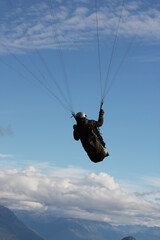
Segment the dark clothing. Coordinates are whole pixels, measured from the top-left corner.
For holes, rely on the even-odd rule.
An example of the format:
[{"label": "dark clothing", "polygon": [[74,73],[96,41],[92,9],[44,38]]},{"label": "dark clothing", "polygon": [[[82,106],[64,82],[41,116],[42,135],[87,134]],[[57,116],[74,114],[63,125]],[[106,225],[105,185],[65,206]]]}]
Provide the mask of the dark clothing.
[{"label": "dark clothing", "polygon": [[93,162],[98,162],[103,160],[107,156],[107,151],[105,147],[105,144],[101,135],[98,128],[103,125],[103,114],[104,114],[103,110],[100,110],[98,121],[93,120],[89,120],[85,118],[76,118],[78,124],[73,126],[74,130],[73,134],[76,141],[81,140],[82,145],[89,157]]}]

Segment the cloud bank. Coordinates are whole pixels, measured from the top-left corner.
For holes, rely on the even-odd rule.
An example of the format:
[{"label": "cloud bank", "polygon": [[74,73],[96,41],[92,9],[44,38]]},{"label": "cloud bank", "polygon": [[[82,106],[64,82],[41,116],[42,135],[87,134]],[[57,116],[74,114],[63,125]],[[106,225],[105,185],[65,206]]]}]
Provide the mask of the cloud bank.
[{"label": "cloud bank", "polygon": [[[1,12],[2,12],[0,33],[1,37],[0,40],[2,44],[1,51],[6,52],[8,48],[17,52],[22,51],[31,50],[35,47],[41,49],[54,49],[58,47],[60,42],[62,48],[72,49],[74,48],[78,48],[85,43],[89,45],[94,42],[96,45],[96,12],[94,4],[89,1],[79,1],[74,0],[70,1],[52,1],[52,5],[48,5],[42,1],[38,3],[35,1],[29,4],[23,2],[19,3],[16,1],[8,7],[8,2],[1,4]],[[143,39],[151,44],[157,42],[159,42],[160,38],[159,25],[160,27],[160,6],[156,3],[148,4],[147,1],[136,1],[134,0],[126,2],[123,11],[119,32],[119,37],[126,38]],[[101,40],[105,40],[106,45],[109,37],[114,35],[117,27],[122,7],[118,1],[100,1],[98,7],[99,31]]]},{"label": "cloud bank", "polygon": [[[115,224],[138,224],[155,225],[160,226],[160,191],[144,193],[145,194],[132,193],[128,193],[122,189],[112,176],[106,173],[102,172],[98,174],[92,173],[85,173],[79,169],[70,168],[70,169],[66,171],[58,169],[51,175],[45,174],[40,171],[33,166],[23,170],[11,169],[13,170],[0,170],[0,204],[1,204],[14,209],[20,209],[40,211],[46,211],[53,212],[59,216],[66,216],[97,220],[108,221]],[[82,173],[77,177],[68,174],[71,170],[75,173]],[[153,196],[149,200],[145,197],[149,194]],[[60,173],[66,174],[63,177]]]}]

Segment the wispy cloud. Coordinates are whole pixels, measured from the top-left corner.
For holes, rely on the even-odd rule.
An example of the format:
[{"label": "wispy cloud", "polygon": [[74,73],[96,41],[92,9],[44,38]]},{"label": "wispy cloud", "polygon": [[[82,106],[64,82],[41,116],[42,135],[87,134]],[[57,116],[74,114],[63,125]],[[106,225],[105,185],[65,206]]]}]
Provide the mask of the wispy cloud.
[{"label": "wispy cloud", "polygon": [[12,132],[11,126],[9,126],[5,128],[4,127],[0,127],[0,137],[7,136],[12,136],[13,134],[13,130]]},{"label": "wispy cloud", "polygon": [[[73,3],[69,1],[60,1],[54,2],[53,8],[43,2],[37,3],[33,1],[31,5],[27,5],[25,9],[24,9],[23,5],[17,6],[15,1],[14,7],[10,6],[10,12],[7,13],[8,19],[2,11],[1,31],[0,29],[1,37],[1,42],[5,43],[6,46],[13,50],[20,50],[33,49],[35,45],[39,49],[52,48],[57,48],[57,38],[63,48],[76,48],[87,42],[95,41],[96,35],[96,17],[94,4],[92,4],[88,1],[84,1],[72,1]],[[159,41],[160,37],[159,27],[160,23],[160,12],[158,7],[153,4],[149,6],[142,1],[137,2],[133,0],[125,4],[124,10],[119,31],[119,35],[124,38],[133,38],[144,39],[150,43]],[[99,4],[98,9],[99,28],[100,36],[102,40],[109,36],[114,35],[116,27],[118,23],[121,10],[121,7],[117,1],[113,1],[105,4],[103,2]],[[4,45],[1,50],[6,51]]]},{"label": "wispy cloud", "polygon": [[147,184],[148,185],[155,188],[160,188],[160,178],[156,177],[145,177],[144,180]]},{"label": "wispy cloud", "polygon": [[4,154],[0,153],[0,159],[12,158],[11,157],[13,156],[9,154]]},{"label": "wispy cloud", "polygon": [[[73,167],[62,171],[58,170],[58,172],[65,173],[67,176],[59,176],[56,173],[57,169],[50,175],[42,173],[32,165],[28,168],[23,170],[11,169],[13,170],[0,170],[0,203],[11,208],[41,211],[53,211],[59,215],[77,217],[89,219],[109,221],[113,223],[119,223],[156,225],[160,225],[160,205],[158,202],[146,200],[144,195],[139,195],[135,193],[128,193],[122,189],[112,176],[102,172],[98,174],[92,173],[85,173],[81,169],[81,178],[71,174],[72,170],[75,174],[76,171]],[[71,176],[67,175],[70,171]],[[76,172],[80,172],[78,168]]]}]

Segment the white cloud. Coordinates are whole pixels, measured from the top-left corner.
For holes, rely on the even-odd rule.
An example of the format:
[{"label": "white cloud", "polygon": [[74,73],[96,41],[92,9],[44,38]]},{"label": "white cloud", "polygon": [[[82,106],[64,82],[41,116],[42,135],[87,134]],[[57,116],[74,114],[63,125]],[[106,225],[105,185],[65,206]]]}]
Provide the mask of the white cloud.
[{"label": "white cloud", "polygon": [[51,167],[49,173],[55,176],[62,177],[77,178],[82,178],[88,171],[85,170],[77,167],[78,168],[72,167],[74,166],[69,166],[66,168],[62,168],[54,167],[55,166]]},{"label": "white cloud", "polygon": [[[94,4],[88,3],[86,1],[82,2],[76,1],[72,4],[69,2],[55,4],[53,10],[53,15],[52,17],[48,6],[42,2],[37,4],[33,1],[32,5],[27,7],[22,13],[22,9],[14,4],[14,11],[10,12],[10,16],[6,21],[6,17],[3,16],[4,21],[1,21],[1,42],[5,43],[9,47],[16,49],[29,49],[34,48],[33,41],[37,48],[57,48],[56,41],[53,40],[52,28],[53,26],[53,31],[58,37],[63,48],[71,48],[81,46],[83,42],[95,41],[96,37],[96,20]],[[160,13],[159,9],[154,8],[154,3],[150,6],[143,6],[143,2],[139,1],[139,5],[136,1],[131,1],[126,3],[120,27],[119,34],[124,38],[128,37],[144,39],[151,43],[153,42],[159,42],[160,36],[159,30],[160,20]],[[100,36],[103,39],[115,33],[115,29],[118,23],[121,10],[121,6],[117,5],[116,1],[112,3],[104,5],[99,4],[98,8],[98,12]],[[7,51],[6,50],[3,45],[3,51]]]},{"label": "white cloud", "polygon": [[0,153],[0,159],[10,158],[14,156],[10,154],[4,154]]},{"label": "white cloud", "polygon": [[[115,223],[139,224],[156,225],[160,225],[160,205],[158,201],[147,200],[143,194],[131,193],[125,192],[115,180],[114,178],[106,173],[101,173],[97,174],[93,173],[85,173],[85,171],[71,167],[65,170],[56,169],[52,171],[52,175],[45,174],[39,171],[34,165],[26,169],[22,170],[13,169],[11,170],[0,170],[0,203],[11,208],[22,209],[48,211],[53,211],[59,215],[101,220],[108,221]],[[76,171],[83,173],[80,177],[75,177]],[[57,176],[59,172],[67,175],[65,176]],[[72,169],[74,173],[69,176],[68,172],[72,173]],[[159,195],[155,195],[158,200]]]},{"label": "white cloud", "polygon": [[151,186],[155,188],[160,188],[160,178],[156,177],[145,177],[144,180],[147,184],[147,185]]}]

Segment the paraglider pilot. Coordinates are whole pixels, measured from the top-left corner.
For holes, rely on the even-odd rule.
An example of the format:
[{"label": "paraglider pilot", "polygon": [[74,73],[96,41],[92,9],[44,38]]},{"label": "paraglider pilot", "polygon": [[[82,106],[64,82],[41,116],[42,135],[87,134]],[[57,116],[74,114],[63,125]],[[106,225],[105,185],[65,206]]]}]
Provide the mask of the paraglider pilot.
[{"label": "paraglider pilot", "polygon": [[83,112],[79,112],[75,115],[74,116],[77,123],[78,124],[73,125],[73,134],[74,138],[76,141],[80,140],[84,149],[87,153],[89,157],[91,160],[92,161],[96,163],[102,161],[105,157],[109,156],[109,154],[105,146],[105,144],[101,135],[99,131],[99,126],[100,128],[103,124],[103,118],[104,112],[102,108],[101,108],[99,112],[99,114],[98,121],[94,120],[88,120],[86,114]]}]

